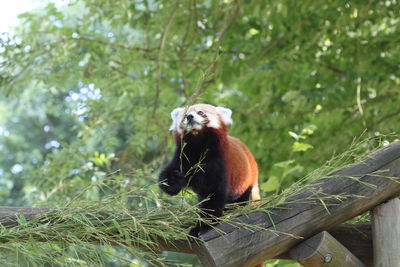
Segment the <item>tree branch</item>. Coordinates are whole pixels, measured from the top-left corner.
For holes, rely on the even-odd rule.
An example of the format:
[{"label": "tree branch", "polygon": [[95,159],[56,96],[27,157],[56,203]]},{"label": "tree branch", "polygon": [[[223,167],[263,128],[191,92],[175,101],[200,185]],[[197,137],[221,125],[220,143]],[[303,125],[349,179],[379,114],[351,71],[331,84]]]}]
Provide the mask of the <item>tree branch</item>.
[{"label": "tree branch", "polygon": [[65,41],[69,41],[73,40],[80,41],[86,41],[93,42],[108,46],[120,48],[132,51],[139,51],[148,53],[156,50],[160,48],[159,47],[149,48],[135,47],[123,44],[116,43],[112,43],[102,40],[92,38],[83,36],[80,36],[76,38],[72,37],[62,36],[62,40]]},{"label": "tree branch", "polygon": [[162,69],[161,62],[164,50],[166,40],[173,20],[179,7],[179,0],[177,0],[174,7],[172,12],[164,28],[162,37],[160,43],[159,47],[159,51],[157,59],[157,63],[156,67],[157,77],[156,91],[153,109],[153,118],[159,105],[160,92],[161,82],[161,71]]}]

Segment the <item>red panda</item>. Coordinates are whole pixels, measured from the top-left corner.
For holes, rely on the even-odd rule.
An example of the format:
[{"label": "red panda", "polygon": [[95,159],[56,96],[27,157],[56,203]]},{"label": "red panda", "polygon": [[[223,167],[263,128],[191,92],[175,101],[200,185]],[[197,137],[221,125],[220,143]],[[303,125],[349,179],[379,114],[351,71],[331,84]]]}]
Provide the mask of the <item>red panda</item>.
[{"label": "red panda", "polygon": [[[176,108],[171,112],[172,122],[170,129],[173,132],[176,144],[176,149],[172,160],[161,172],[159,178],[159,185],[162,190],[171,195],[176,195],[183,187],[188,186],[197,194],[199,201],[203,201],[200,206],[205,217],[221,216],[226,203],[234,203],[260,199],[258,183],[258,169],[256,161],[248,148],[238,139],[227,135],[227,126],[232,124],[231,110],[223,107],[217,107],[207,104],[197,104],[186,108]],[[196,237],[208,230],[209,226],[199,223],[191,230],[189,234]]]}]

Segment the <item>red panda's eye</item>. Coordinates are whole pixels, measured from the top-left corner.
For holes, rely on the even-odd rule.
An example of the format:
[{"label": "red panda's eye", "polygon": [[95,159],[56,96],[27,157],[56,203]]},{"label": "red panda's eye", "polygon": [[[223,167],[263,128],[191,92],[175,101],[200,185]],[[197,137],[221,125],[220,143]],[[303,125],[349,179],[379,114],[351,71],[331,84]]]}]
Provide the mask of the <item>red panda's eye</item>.
[{"label": "red panda's eye", "polygon": [[201,116],[205,115],[204,114],[204,112],[200,111],[198,111],[197,114]]}]

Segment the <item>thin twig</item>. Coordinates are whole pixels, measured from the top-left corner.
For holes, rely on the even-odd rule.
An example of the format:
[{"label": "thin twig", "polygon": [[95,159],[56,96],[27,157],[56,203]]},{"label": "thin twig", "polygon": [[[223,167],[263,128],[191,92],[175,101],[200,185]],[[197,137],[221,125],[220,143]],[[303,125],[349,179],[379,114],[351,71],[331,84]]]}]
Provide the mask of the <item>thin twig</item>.
[{"label": "thin twig", "polygon": [[[215,81],[216,71],[217,66],[218,58],[221,52],[220,48],[223,38],[224,40],[225,35],[235,20],[239,12],[240,8],[240,0],[235,0],[236,4],[235,8],[232,13],[227,20],[219,35],[215,44],[215,48],[214,52],[215,54],[214,58],[211,63],[207,68],[205,73],[201,77],[199,82],[191,96],[185,101],[185,105],[191,104],[195,102],[197,98],[201,95],[202,91],[210,84]],[[208,79],[206,78],[211,77]]]},{"label": "thin twig", "polygon": [[159,105],[160,92],[161,82],[161,76],[162,66],[161,62],[165,45],[166,40],[173,20],[177,12],[179,5],[179,0],[177,0],[170,16],[168,19],[167,23],[164,28],[162,37],[160,43],[159,47],[159,51],[157,61],[157,77],[156,92],[154,104],[153,109],[153,118]]},{"label": "thin twig", "polygon": [[62,36],[62,40],[66,40],[68,41],[72,40],[81,41],[88,41],[97,43],[109,46],[116,47],[132,51],[151,52],[156,50],[160,48],[159,47],[147,48],[139,47],[135,47],[124,44],[117,43],[113,43],[102,40],[92,38],[83,36],[75,37],[77,38],[72,37]]},{"label": "thin twig", "polygon": [[356,83],[357,83],[356,90],[356,94],[357,106],[359,111],[362,118],[362,123],[363,121],[364,128],[367,128],[366,119],[365,121],[364,113],[361,102],[361,81],[362,81],[361,77],[358,77]]},{"label": "thin twig", "polygon": [[111,67],[112,70],[117,72],[132,79],[136,80],[137,78],[137,77],[122,70],[116,67],[112,66]]},{"label": "thin twig", "polygon": [[373,129],[380,124],[386,120],[391,118],[395,116],[398,116],[400,113],[400,109],[399,109],[392,113],[389,113],[384,116],[374,123],[371,127]]}]

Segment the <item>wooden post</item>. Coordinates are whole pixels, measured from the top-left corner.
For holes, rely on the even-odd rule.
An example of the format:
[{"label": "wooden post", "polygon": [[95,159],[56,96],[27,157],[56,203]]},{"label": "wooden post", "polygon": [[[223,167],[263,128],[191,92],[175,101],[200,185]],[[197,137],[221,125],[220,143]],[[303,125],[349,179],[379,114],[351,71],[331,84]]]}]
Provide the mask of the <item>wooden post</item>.
[{"label": "wooden post", "polygon": [[373,267],[373,256],[372,233],[371,224],[352,224],[354,225],[347,224],[344,225],[340,225],[332,229],[328,230],[329,234],[330,234],[350,251],[365,264],[370,267]]},{"label": "wooden post", "polygon": [[306,267],[321,267],[319,266],[334,267],[342,266],[351,267],[366,267],[363,263],[346,248],[326,231],[324,231],[304,241],[291,250],[289,253],[292,259],[297,261]]},{"label": "wooden post", "polygon": [[374,259],[374,267],[400,267],[400,199],[393,199],[388,202],[377,206],[372,212],[372,228]]}]

